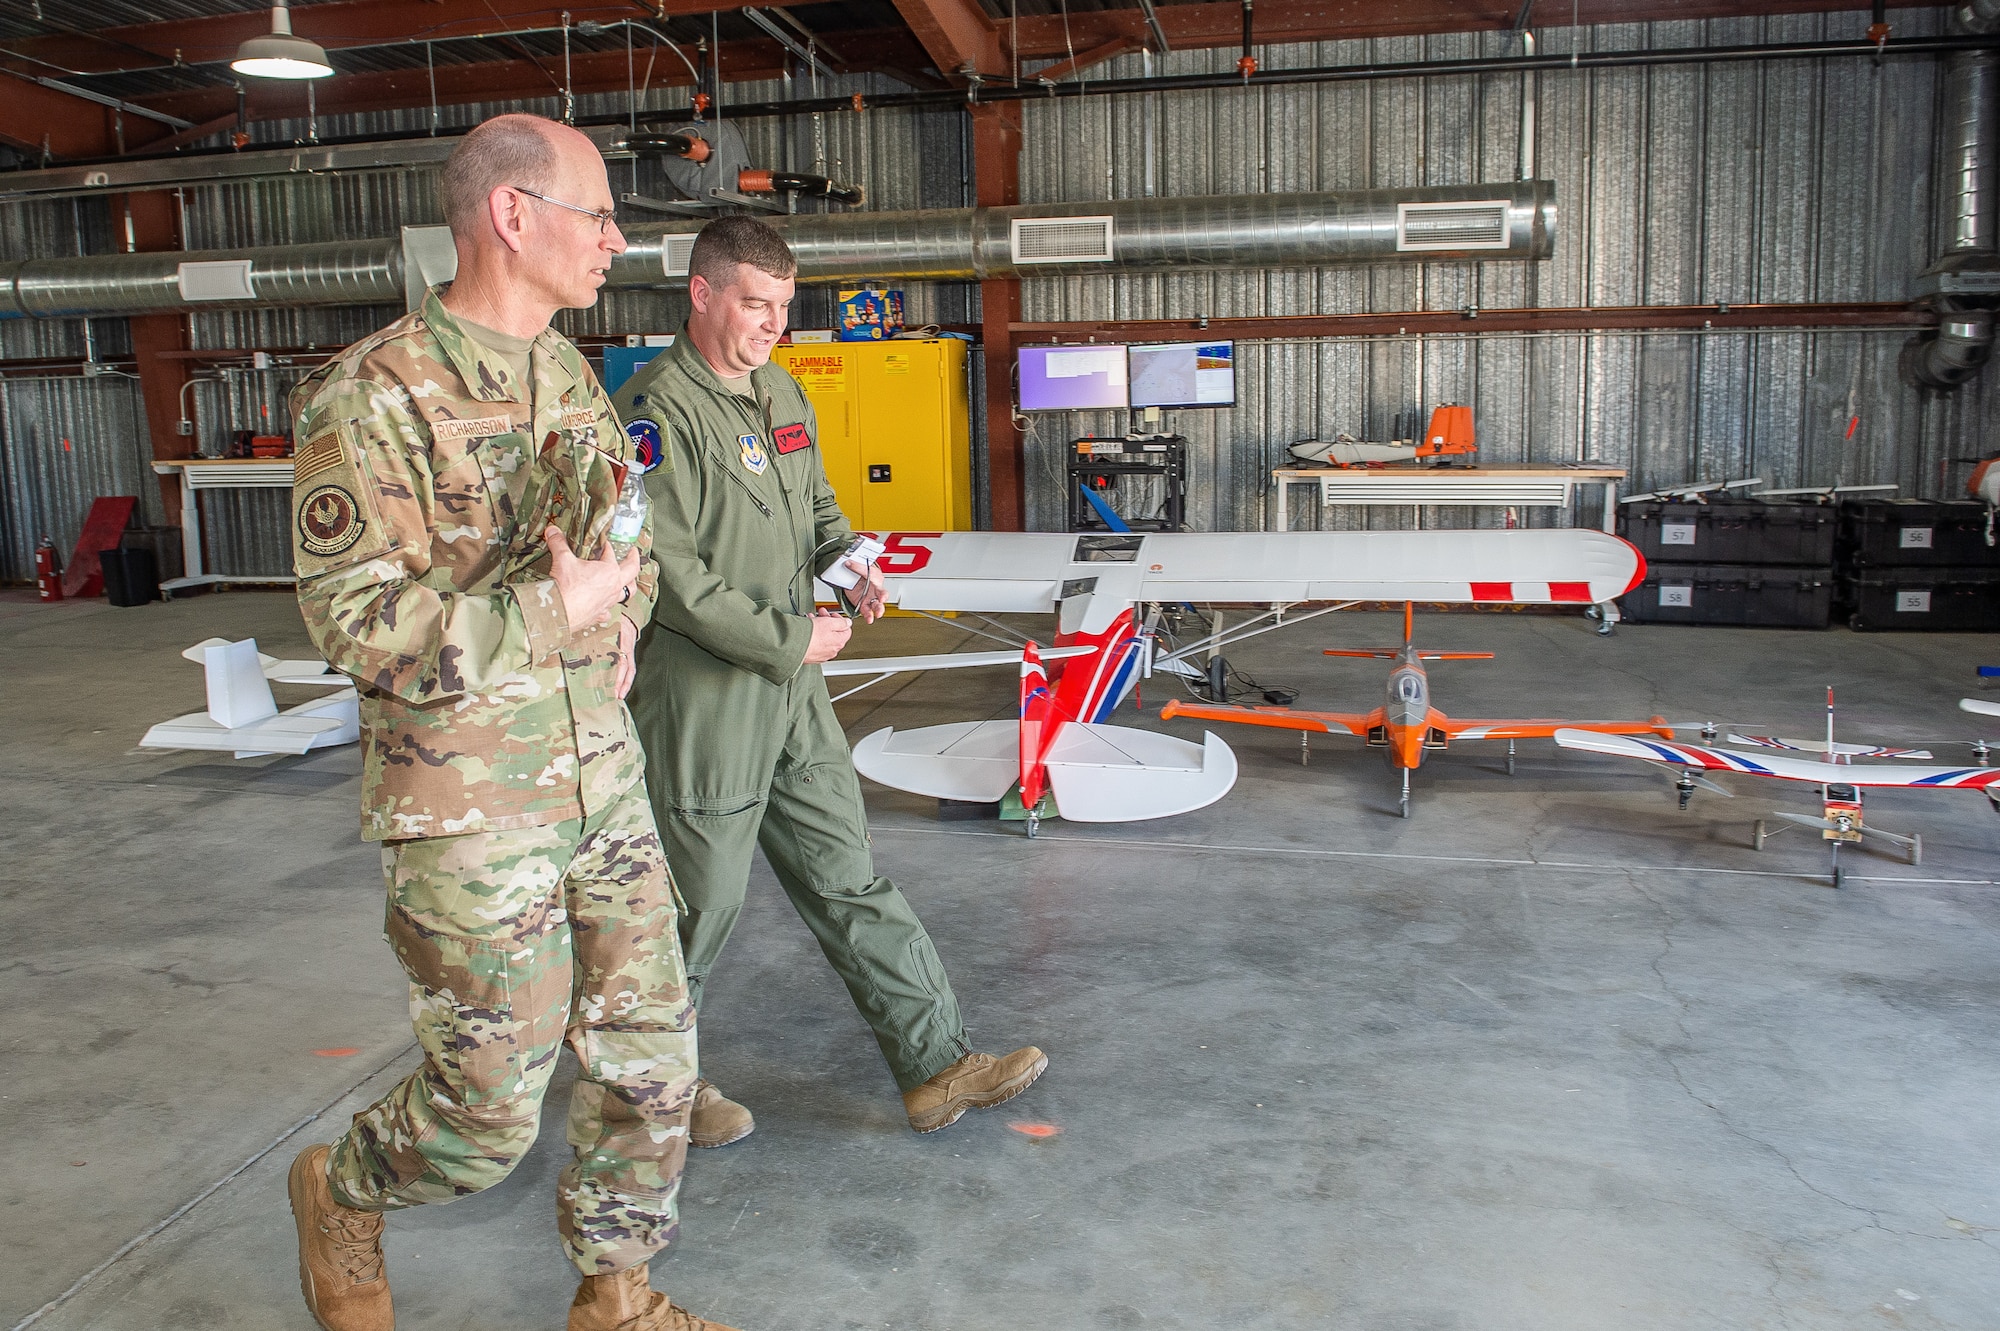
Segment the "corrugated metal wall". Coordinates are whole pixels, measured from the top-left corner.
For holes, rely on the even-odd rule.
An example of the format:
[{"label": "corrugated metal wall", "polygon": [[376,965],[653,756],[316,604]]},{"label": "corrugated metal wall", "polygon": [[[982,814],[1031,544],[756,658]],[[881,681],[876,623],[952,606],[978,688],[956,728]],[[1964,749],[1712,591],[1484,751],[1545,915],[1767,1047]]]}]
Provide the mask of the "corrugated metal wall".
[{"label": "corrugated metal wall", "polygon": [[[1033,320],[1269,315],[1531,305],[1902,300],[1931,255],[1935,61],[1911,58],[1556,72],[1537,75],[1536,173],[1557,182],[1561,212],[1556,258],[1545,263],[1043,279],[1025,283],[1024,316]],[[1475,404],[1483,457],[1499,460],[1599,458],[1632,468],[1635,487],[1759,473],[1776,485],[1897,481],[1907,493],[1944,494],[1963,479],[1951,460],[1984,452],[1998,408],[1991,372],[1954,397],[1925,402],[1896,378],[1900,333],[1479,335],[1243,345],[1235,409],[1176,414],[1193,447],[1192,523],[1205,529],[1258,528],[1270,521],[1268,473],[1291,441],[1341,432],[1385,438],[1396,415],[1452,400]],[[1027,202],[1505,180],[1517,175],[1522,76],[1491,75],[1027,103],[1022,195]],[[138,469],[145,426],[129,379],[6,382],[0,578],[28,577],[35,534],[72,532],[90,498],[112,483],[144,495],[157,521],[157,488]],[[754,161],[811,170],[820,141],[829,173],[864,184],[872,208],[959,207],[971,201],[965,121],[956,110],[741,121]],[[437,221],[433,171],[191,188],[185,195],[187,244],[196,248],[394,235],[402,224]],[[1868,20],[1857,13],[1542,31],[1540,50],[1607,49],[1857,38]],[[337,348],[395,317],[395,307],[196,314],[196,346]],[[218,452],[232,429],[285,430],[284,395],[306,366],[223,373],[192,391],[203,452]],[[122,249],[123,228],[94,200],[0,207],[0,257]],[[1513,48],[1497,33],[1264,48],[1265,68],[1505,54]],[[1065,445],[1077,433],[1123,429],[1109,414],[1038,415],[1028,440],[1030,525],[1061,525]],[[283,568],[289,539],[279,509],[251,496],[240,514],[210,505],[216,566],[243,573]],[[668,331],[685,311],[676,292],[617,292],[559,322],[570,333]],[[82,321],[0,322],[0,358],[80,356]],[[960,323],[977,318],[975,287],[909,283],[913,319]],[[327,118],[325,137],[430,127],[430,110]],[[1232,69],[1234,51],[1176,53],[1155,63],[1167,74]],[[1405,523],[1403,511],[1316,513],[1300,498],[1292,523]],[[511,108],[554,113],[553,102],[440,108],[447,130]],[[731,98],[762,100],[815,91],[806,82],[732,86]],[[798,326],[830,323],[830,292],[801,293]],[[103,355],[130,350],[123,320],[93,322]],[[1899,36],[1937,30],[1937,12],[1898,11]],[[879,78],[826,82],[821,95],[894,90]],[[623,94],[579,98],[580,115],[623,112]],[[1135,54],[1092,72],[1102,77],[1139,76],[1146,62]],[[303,123],[259,126],[269,141],[304,133]],[[639,168],[637,193],[663,193],[651,167]],[[642,110],[678,104],[682,94],[651,92]]]},{"label": "corrugated metal wall", "polygon": [[[1045,279],[1024,284],[1026,320],[1153,319],[1538,306],[1908,300],[1911,280],[1932,259],[1932,120],[1938,64],[1915,59],[1753,63],[1540,73],[1535,173],[1556,182],[1561,213],[1555,258],[1543,263]],[[1950,460],[1987,451],[1997,408],[1989,374],[1956,396],[1926,403],[1898,380],[1895,361],[1906,334],[1846,332],[1807,334],[1460,336],[1242,345],[1236,408],[1175,413],[1172,424],[1191,440],[1191,524],[1204,529],[1259,529],[1272,518],[1269,475],[1290,442],[1340,433],[1387,439],[1396,415],[1448,402],[1473,403],[1485,460],[1597,459],[1632,469],[1631,487],[1763,474],[1773,486],[1897,482],[1907,494],[1945,494],[1966,474]],[[1484,75],[1027,103],[1023,201],[1448,184],[1517,177],[1523,76]],[[1855,13],[1543,30],[1539,51],[1612,50],[1861,38],[1869,17]],[[1265,69],[1518,54],[1519,40],[1493,33],[1277,47],[1261,53]],[[1124,429],[1113,412],[1039,415],[1027,440],[1030,526],[1061,525],[1065,450],[1073,434]],[[1161,74],[1229,71],[1235,51],[1176,53],[1152,63]],[[1328,525],[1409,525],[1409,511],[1336,509],[1320,515]],[[1898,35],[1936,32],[1939,14],[1898,11]],[[1139,77],[1147,60],[1134,54],[1096,70],[1101,77]],[[1293,525],[1312,523],[1316,507],[1296,497]]]}]

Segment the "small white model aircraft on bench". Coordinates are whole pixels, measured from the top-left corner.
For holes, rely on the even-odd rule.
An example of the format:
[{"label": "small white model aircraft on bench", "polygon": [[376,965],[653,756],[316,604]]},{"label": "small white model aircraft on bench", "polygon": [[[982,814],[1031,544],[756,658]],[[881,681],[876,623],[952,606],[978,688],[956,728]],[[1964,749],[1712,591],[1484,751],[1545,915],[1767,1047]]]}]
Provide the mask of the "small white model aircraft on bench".
[{"label": "small white model aircraft on bench", "polygon": [[[139,742],[145,748],[232,751],[237,758],[304,752],[358,741],[358,695],[347,676],[332,671],[324,660],[282,660],[259,653],[254,638],[233,642],[217,637],[193,645],[181,655],[205,668],[208,709],[153,726]],[[336,688],[337,692],[280,712],[271,693],[271,682]]]},{"label": "small white model aircraft on bench", "polygon": [[[1841,885],[1840,846],[1875,837],[1902,847],[1913,865],[1922,862],[1921,836],[1890,833],[1863,823],[1863,788],[1946,789],[1982,789],[2000,812],[2000,767],[1899,766],[1853,762],[1858,756],[1929,760],[1933,755],[1925,750],[1836,743],[1833,736],[1834,714],[1833,689],[1827,689],[1827,733],[1824,742],[1729,734],[1727,741],[1765,749],[1803,751],[1820,756],[1794,758],[1630,736],[1600,734],[1571,729],[1558,730],[1553,737],[1564,748],[1638,759],[1681,769],[1675,785],[1681,809],[1686,809],[1697,785],[1727,796],[1732,793],[1694,773],[1701,771],[1731,772],[1818,784],[1822,792],[1822,814],[1819,818],[1779,810],[1775,816],[1790,824],[1819,829],[1831,846],[1831,880],[1836,889]],[[1785,827],[1771,828],[1759,819],[1753,829],[1753,847],[1761,851],[1768,837]],[[1977,712],[1992,704],[1971,708],[1969,698],[1960,705]]]},{"label": "small white model aircraft on bench", "polygon": [[[1188,658],[1361,602],[1606,604],[1638,583],[1645,567],[1636,549],[1614,536],[1588,529],[1378,532],[1071,534],[962,532],[890,534],[878,559],[889,604],[920,613],[957,612],[983,620],[1009,651],[830,662],[821,668],[830,677],[872,676],[868,684],[907,670],[1013,664],[1023,673],[1018,717],[873,732],[854,745],[854,761],[862,775],[896,789],[953,801],[998,803],[1018,785],[1030,836],[1048,811],[1078,822],[1147,820],[1198,809],[1222,797],[1236,780],[1236,756],[1213,732],[1198,745],[1163,734],[1107,724],[1120,701],[1154,670],[1197,675]],[[1155,650],[1160,604],[1246,604],[1267,607],[1246,622],[1165,653]],[[984,617],[1004,613],[1053,613],[1053,646],[1044,650]]]}]

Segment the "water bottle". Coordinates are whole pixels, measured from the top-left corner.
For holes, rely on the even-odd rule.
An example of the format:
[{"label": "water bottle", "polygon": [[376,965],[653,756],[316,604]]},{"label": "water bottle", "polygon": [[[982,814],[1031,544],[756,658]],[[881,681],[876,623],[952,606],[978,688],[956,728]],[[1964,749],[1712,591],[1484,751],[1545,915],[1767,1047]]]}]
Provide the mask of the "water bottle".
[{"label": "water bottle", "polygon": [[614,556],[621,561],[641,539],[649,511],[649,501],[642,475],[635,467],[627,471],[614,510],[607,538]]}]

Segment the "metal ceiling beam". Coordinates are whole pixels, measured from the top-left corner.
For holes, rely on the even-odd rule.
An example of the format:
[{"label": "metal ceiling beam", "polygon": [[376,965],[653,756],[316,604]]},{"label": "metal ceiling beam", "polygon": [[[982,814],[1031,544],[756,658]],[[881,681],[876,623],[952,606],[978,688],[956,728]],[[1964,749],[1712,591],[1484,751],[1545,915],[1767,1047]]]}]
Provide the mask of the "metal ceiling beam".
[{"label": "metal ceiling beam", "polygon": [[[504,35],[513,29],[559,26],[566,12],[572,21],[673,18],[738,7],[709,0],[602,0],[486,0],[341,0],[292,9],[294,33],[331,50],[393,42]],[[170,20],[105,29],[95,34],[22,38],[3,43],[7,50],[74,71],[109,73],[164,66],[228,61],[244,40],[270,31],[269,10],[263,8],[196,19]],[[809,0],[762,0],[766,7],[787,6]],[[141,52],[153,52],[157,59],[148,65]]]},{"label": "metal ceiling beam", "polygon": [[1008,62],[1002,50],[999,28],[975,0],[893,0],[898,11],[932,59],[939,72],[953,79],[967,72],[990,77],[1008,72]]},{"label": "metal ceiling beam", "polygon": [[[1259,45],[1459,32],[1513,30],[1522,7],[1518,0],[1257,0],[1256,35]],[[1576,17],[1581,24],[1700,19],[1808,13],[1865,12],[1869,6],[1856,0],[1577,0]],[[1146,42],[1152,35],[1144,13],[1137,8],[1069,12],[1067,35],[1061,16],[1022,17],[1017,54],[1021,59],[1052,59],[1123,36]],[[1207,49],[1239,45],[1242,37],[1241,0],[1154,6],[1160,26],[1173,49]],[[1571,6],[1554,4],[1539,11],[1544,27],[1569,25]],[[1924,0],[1890,0],[1890,8],[1925,8]],[[1003,42],[1012,38],[1012,24],[1000,24]]]}]

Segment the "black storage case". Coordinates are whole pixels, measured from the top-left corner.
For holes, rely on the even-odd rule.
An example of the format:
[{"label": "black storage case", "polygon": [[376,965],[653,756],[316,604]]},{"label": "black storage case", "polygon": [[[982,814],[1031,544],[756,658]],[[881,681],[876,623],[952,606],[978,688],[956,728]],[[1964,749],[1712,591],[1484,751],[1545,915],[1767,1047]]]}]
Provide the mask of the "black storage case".
[{"label": "black storage case", "polygon": [[1768,503],[1755,499],[1719,498],[1705,504],[1656,501],[1622,506],[1619,531],[1651,563],[1697,564],[1707,566],[1726,564],[1824,567],[1833,564],[1836,515],[1832,507],[1816,504]]},{"label": "black storage case", "polygon": [[1852,499],[1843,502],[1840,509],[1841,564],[1843,568],[1968,567],[2000,568],[2000,525],[1994,526],[1995,544],[1988,545],[1989,509],[1978,500]]},{"label": "black storage case", "polygon": [[1858,568],[1841,579],[1840,600],[1851,628],[1864,631],[1908,630],[2000,632],[2000,568],[1963,567],[1953,568]]},{"label": "black storage case", "polygon": [[1834,579],[1832,568],[1764,565],[1650,564],[1644,582],[1621,599],[1623,617],[1635,623],[1687,624],[1825,629],[1830,621]]}]

